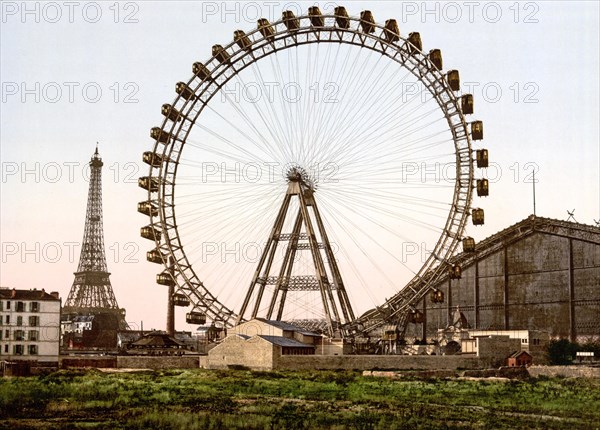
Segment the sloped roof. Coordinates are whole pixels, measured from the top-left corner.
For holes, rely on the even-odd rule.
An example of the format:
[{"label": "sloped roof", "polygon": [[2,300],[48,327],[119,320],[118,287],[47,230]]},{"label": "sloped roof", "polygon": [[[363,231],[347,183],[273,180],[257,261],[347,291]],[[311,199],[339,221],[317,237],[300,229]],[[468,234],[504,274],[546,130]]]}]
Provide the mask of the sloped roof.
[{"label": "sloped roof", "polygon": [[[166,332],[158,330],[144,330],[143,332],[140,330],[120,330],[116,333],[118,337],[122,342],[129,343],[136,341],[144,336],[151,335],[166,334]],[[186,341],[196,341],[191,337],[189,332],[175,332],[174,338],[179,341],[185,342]]]},{"label": "sloped roof", "polygon": [[189,332],[175,332],[174,334],[174,338],[179,341],[184,341],[182,342],[194,340]]},{"label": "sloped roof", "polygon": [[[296,319],[289,322],[292,324],[304,330],[305,330],[304,334],[308,334],[312,335],[317,334],[320,336],[320,333],[324,333],[328,332],[329,328],[328,322],[324,319]],[[332,321],[333,330],[335,331],[341,329],[341,324],[336,321]]]},{"label": "sloped roof", "polygon": [[184,344],[164,333],[158,332],[153,332],[142,337],[130,345],[134,346],[147,347],[151,347],[170,348],[175,347],[186,346]]},{"label": "sloped roof", "polygon": [[44,289],[40,290],[32,289],[34,290],[20,290],[14,289],[2,288],[0,291],[0,299],[25,300],[49,300],[56,301],[61,300],[48,293],[46,293]]},{"label": "sloped roof", "polygon": [[287,338],[278,336],[257,335],[261,338],[267,341],[272,344],[284,347],[293,347],[310,348],[314,348],[314,346],[303,343],[294,339]]},{"label": "sloped roof", "polygon": [[[507,228],[500,231],[476,244],[475,252],[469,253],[464,252],[457,255],[450,259],[450,262],[460,264],[464,268],[475,263],[500,250],[535,233],[542,233],[579,240],[600,245],[600,228],[593,226],[572,222],[540,217],[532,215],[527,218]],[[441,282],[448,278],[447,273],[437,281]]]},{"label": "sloped roof", "polygon": [[301,327],[282,321],[274,320],[269,320],[262,318],[254,318],[257,320],[281,329],[285,331],[290,331],[299,333],[305,335],[309,336],[320,337],[319,334],[313,332],[307,331]]},{"label": "sloped roof", "polygon": [[529,356],[530,357],[532,357],[532,355],[528,352],[524,350],[520,350],[522,351],[517,351],[512,353],[509,357],[510,358],[517,358],[522,355],[525,354]]},{"label": "sloped roof", "polygon": [[524,238],[534,233],[538,232],[580,240],[600,245],[600,228],[593,226],[572,222],[540,217],[532,215],[525,219],[496,233],[476,244],[475,253],[462,253],[457,255],[453,260],[467,263],[476,258],[481,259],[486,256],[495,252],[501,248]]}]

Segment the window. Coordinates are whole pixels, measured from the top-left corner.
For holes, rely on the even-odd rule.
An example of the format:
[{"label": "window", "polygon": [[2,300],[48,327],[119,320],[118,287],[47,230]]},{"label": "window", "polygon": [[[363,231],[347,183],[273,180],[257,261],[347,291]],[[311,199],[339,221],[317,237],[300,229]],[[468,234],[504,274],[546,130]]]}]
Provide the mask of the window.
[{"label": "window", "polygon": [[6,308],[7,310],[11,309],[11,302],[9,301],[8,300],[6,304]]},{"label": "window", "polygon": [[23,324],[23,317],[21,316],[17,316],[17,326],[22,326]]},{"label": "window", "polygon": [[14,345],[13,349],[13,353],[16,355],[23,355],[24,351],[24,346],[22,345]]},{"label": "window", "polygon": [[7,339],[11,338],[10,337],[10,330],[6,329],[8,330],[5,330],[5,336],[3,336]]},{"label": "window", "polygon": [[38,341],[39,337],[39,332],[36,330],[30,330],[29,333],[28,337],[29,341]]},{"label": "window", "polygon": [[38,353],[38,346],[36,345],[29,345],[28,348],[28,354],[33,355],[37,355]]},{"label": "window", "polygon": [[30,326],[34,327],[39,326],[39,317],[37,316],[30,316],[29,319],[29,326]]},{"label": "window", "polygon": [[9,346],[10,345],[6,344],[4,346],[4,352],[7,353],[9,352]]},{"label": "window", "polygon": [[14,340],[18,340],[20,341],[24,340],[25,334],[23,330],[15,330],[14,333]]},{"label": "window", "polygon": [[18,303],[17,301],[16,311],[19,312],[24,312],[25,308],[24,303],[20,301]]},{"label": "window", "polygon": [[8,315],[6,315],[5,320],[5,322],[7,325],[10,324],[10,316]]},{"label": "window", "polygon": [[38,312],[39,310],[39,302],[30,302],[30,312]]}]

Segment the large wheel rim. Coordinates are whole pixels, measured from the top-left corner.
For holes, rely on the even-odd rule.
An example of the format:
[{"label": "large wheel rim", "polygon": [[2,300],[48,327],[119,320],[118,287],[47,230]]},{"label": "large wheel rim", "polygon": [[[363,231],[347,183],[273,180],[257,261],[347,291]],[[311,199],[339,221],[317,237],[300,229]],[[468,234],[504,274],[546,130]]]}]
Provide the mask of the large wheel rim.
[{"label": "large wheel rim", "polygon": [[[297,46],[318,43],[330,43],[347,44],[372,50],[396,62],[409,71],[430,91],[447,121],[453,139],[456,167],[453,199],[443,230],[433,250],[406,288],[402,289],[381,305],[388,310],[388,318],[400,314],[424,295],[438,279],[446,273],[446,263],[454,253],[463,234],[470,211],[473,186],[473,159],[468,124],[461,110],[459,96],[450,88],[445,74],[435,66],[427,55],[419,50],[407,39],[401,37],[396,41],[386,40],[384,26],[374,23],[374,33],[363,33],[360,19],[349,17],[350,28],[341,28],[335,24],[336,16],[324,14],[325,26],[317,29],[311,23],[309,15],[298,17],[300,25],[297,30],[288,31],[283,20],[270,24],[275,31],[271,40],[265,38],[259,28],[246,34],[252,44],[252,51],[243,50],[235,41],[223,47],[230,57],[230,62],[222,62],[215,56],[203,64],[211,72],[212,80],[202,80],[195,74],[186,84],[196,94],[193,101],[179,94],[171,105],[181,114],[182,120],[174,121],[165,116],[161,131],[169,136],[168,142],[163,143],[156,139],[153,151],[163,162],[158,166],[150,166],[149,177],[160,178],[158,189],[148,191],[148,200],[159,209],[157,214],[150,213],[150,225],[162,233],[161,237],[156,239],[156,249],[160,251],[164,264],[169,268],[173,265],[178,291],[186,295],[195,307],[204,309],[210,319],[224,321],[228,326],[238,317],[233,309],[222,303],[204,285],[187,256],[182,243],[175,213],[175,190],[179,161],[190,132],[210,100],[236,75],[252,64],[277,52]],[[367,313],[358,321],[364,324],[377,316],[373,313]]]}]

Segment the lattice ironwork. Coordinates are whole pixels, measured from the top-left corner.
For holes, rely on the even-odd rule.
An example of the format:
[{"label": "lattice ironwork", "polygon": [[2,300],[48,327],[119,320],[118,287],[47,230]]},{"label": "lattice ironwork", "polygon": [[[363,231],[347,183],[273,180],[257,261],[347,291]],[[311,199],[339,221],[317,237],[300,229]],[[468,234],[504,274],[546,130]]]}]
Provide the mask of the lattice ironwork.
[{"label": "lattice ironwork", "polygon": [[125,310],[119,307],[112,288],[107,268],[104,244],[102,204],[102,191],[101,172],[103,164],[97,148],[90,161],[90,179],[84,233],[80,259],[75,278],[63,309],[63,314],[96,313],[116,313],[119,318],[119,324],[123,329],[127,326],[125,319]]},{"label": "lattice ironwork", "polygon": [[[325,331],[331,336],[335,334],[338,323],[347,324],[356,319],[349,300],[320,214],[316,202],[313,187],[304,179],[303,170],[295,167],[288,172],[289,186],[266,246],[263,252],[239,314],[239,323],[245,315],[251,302],[255,302],[251,312],[251,318],[257,318],[264,296],[266,285],[275,285],[265,318],[281,320],[286,302],[287,293],[293,291],[320,291],[327,329]],[[296,254],[300,250],[310,250],[312,258],[312,269],[314,274],[290,276],[293,270]],[[281,233],[285,221],[292,210],[289,205],[295,196],[298,200],[298,209],[291,233]],[[282,237],[288,243],[283,261],[279,268],[275,270],[273,262]],[[304,240],[308,242],[301,245],[298,240]],[[321,238],[321,242],[317,242],[317,235]],[[274,272],[280,275],[269,275]],[[334,289],[337,294],[333,294]]]}]

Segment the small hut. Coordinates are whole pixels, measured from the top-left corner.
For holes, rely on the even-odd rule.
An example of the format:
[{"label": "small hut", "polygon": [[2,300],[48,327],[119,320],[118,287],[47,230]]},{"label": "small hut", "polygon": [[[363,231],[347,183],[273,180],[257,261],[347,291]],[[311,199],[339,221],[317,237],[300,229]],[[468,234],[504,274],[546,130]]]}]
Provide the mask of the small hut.
[{"label": "small hut", "polygon": [[163,332],[156,331],[145,335],[136,341],[130,344],[128,350],[127,349],[128,354],[153,355],[183,355],[188,348],[184,343],[179,341]]},{"label": "small hut", "polygon": [[521,351],[515,352],[508,357],[507,362],[507,367],[527,367],[531,365],[533,360],[532,355],[528,352],[523,350]]}]

